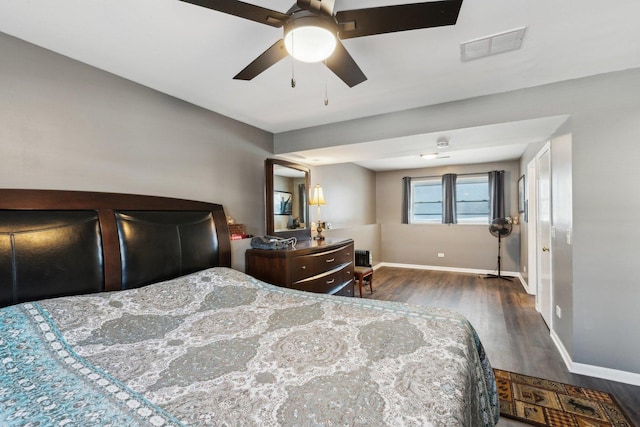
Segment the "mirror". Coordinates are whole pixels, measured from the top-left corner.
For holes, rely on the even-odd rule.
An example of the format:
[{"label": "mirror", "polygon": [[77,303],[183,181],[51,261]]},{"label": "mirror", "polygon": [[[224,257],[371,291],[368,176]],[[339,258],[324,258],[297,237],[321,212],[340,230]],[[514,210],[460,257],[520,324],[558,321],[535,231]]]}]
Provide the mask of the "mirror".
[{"label": "mirror", "polygon": [[308,190],[310,183],[310,171],[308,167],[279,159],[268,159],[265,161],[266,181],[266,234],[284,237],[295,237],[300,240],[311,239],[311,232],[309,218]]}]

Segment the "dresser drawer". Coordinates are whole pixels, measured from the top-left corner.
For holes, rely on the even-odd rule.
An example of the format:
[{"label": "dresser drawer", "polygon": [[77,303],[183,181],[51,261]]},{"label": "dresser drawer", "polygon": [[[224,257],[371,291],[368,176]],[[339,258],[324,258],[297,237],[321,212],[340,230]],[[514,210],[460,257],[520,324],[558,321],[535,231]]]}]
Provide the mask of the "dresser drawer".
[{"label": "dresser drawer", "polygon": [[340,270],[333,273],[308,280],[304,280],[293,284],[294,288],[310,292],[321,293],[332,293],[331,291],[345,282],[344,277],[344,270]]},{"label": "dresser drawer", "polygon": [[354,276],[353,271],[354,273],[353,263],[352,263],[348,265],[342,270],[343,272],[343,281],[353,280],[354,278]]},{"label": "dresser drawer", "polygon": [[350,281],[345,283],[343,287],[334,293],[333,295],[351,297],[355,296],[354,295],[354,285],[353,281]]},{"label": "dresser drawer", "polygon": [[342,263],[353,263],[354,261],[354,254],[353,247],[350,245],[343,248],[339,251],[339,256]]},{"label": "dresser drawer", "polygon": [[314,256],[311,255],[307,256],[303,256],[293,257],[291,261],[291,278],[292,282],[296,282],[303,279],[313,276],[315,271],[314,266]]},{"label": "dresser drawer", "polygon": [[330,270],[339,266],[346,263],[352,262],[353,255],[350,247],[345,247],[339,249],[320,254],[315,256],[315,260],[314,265],[316,271],[320,272]]}]

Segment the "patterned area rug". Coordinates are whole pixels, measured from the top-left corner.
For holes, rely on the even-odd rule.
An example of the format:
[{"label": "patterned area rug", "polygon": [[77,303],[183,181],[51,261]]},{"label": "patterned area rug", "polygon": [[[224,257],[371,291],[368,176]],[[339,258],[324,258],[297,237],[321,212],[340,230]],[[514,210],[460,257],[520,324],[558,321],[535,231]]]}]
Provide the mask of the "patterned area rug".
[{"label": "patterned area rug", "polygon": [[634,427],[610,393],[603,392],[500,370],[494,368],[500,401],[500,415],[530,424],[545,427],[549,426],[566,427],[603,427],[607,426],[628,427]]}]

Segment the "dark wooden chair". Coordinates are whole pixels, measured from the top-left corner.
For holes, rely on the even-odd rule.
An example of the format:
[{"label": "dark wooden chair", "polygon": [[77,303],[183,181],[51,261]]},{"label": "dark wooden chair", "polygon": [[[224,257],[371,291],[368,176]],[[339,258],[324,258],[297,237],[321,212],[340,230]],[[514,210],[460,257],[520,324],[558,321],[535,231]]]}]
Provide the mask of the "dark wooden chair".
[{"label": "dark wooden chair", "polygon": [[355,250],[355,256],[354,279],[357,281],[359,289],[359,294],[362,299],[363,295],[363,286],[368,285],[372,294],[374,292],[372,284],[373,280],[373,273],[374,271],[371,265],[371,255],[369,250]]}]

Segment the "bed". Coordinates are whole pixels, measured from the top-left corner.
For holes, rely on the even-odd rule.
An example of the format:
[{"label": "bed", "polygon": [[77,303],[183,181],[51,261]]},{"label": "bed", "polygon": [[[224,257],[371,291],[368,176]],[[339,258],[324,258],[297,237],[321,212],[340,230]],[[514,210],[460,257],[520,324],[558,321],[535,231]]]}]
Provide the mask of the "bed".
[{"label": "bed", "polygon": [[230,241],[223,208],[217,204],[148,196],[44,190],[0,190],[0,304],[0,420],[0,425],[132,425],[171,426],[196,425],[253,426],[413,425],[486,426],[497,424],[499,409],[493,372],[476,333],[465,318],[451,311],[386,302],[308,293],[272,286],[230,268]]}]

